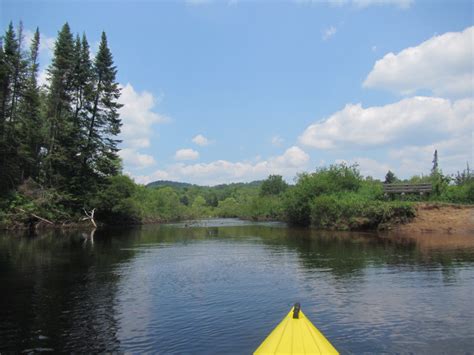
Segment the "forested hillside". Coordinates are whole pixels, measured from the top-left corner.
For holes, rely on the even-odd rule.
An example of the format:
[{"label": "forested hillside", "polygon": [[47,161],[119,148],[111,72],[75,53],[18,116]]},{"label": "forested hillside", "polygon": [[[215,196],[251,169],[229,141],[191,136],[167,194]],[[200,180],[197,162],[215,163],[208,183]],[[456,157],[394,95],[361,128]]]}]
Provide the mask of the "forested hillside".
[{"label": "forested hillside", "polygon": [[26,43],[21,22],[16,30],[11,22],[1,39],[0,54],[0,182],[1,209],[7,214],[30,219],[33,211],[47,219],[73,220],[85,208],[91,208],[94,197],[109,184],[108,179],[119,174],[121,169],[118,154],[118,138],[121,124],[118,111],[121,106],[118,102],[120,91],[116,78],[117,69],[114,65],[112,54],[108,46],[106,33],[102,33],[99,49],[92,58],[86,35],[75,35],[66,22],[58,33],[52,60],[47,70],[47,82],[41,87],[38,82],[38,57],[41,35],[37,28],[30,43]]}]

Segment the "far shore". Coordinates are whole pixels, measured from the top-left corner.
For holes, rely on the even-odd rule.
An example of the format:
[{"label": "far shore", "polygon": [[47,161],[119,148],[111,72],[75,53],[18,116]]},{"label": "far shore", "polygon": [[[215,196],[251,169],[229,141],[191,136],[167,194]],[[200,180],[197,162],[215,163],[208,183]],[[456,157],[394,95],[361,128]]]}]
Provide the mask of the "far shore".
[{"label": "far shore", "polygon": [[[387,230],[392,234],[403,234],[407,235],[414,234],[441,234],[445,235],[456,234],[471,234],[474,238],[474,205],[447,204],[445,203],[420,203],[416,205],[416,217],[410,221],[406,223],[388,226]],[[72,223],[50,224],[40,221],[33,230],[37,232],[44,230],[56,229],[60,230],[73,229],[89,230],[94,228],[89,221],[84,221]],[[172,223],[177,221],[149,220],[141,223],[121,224],[121,226],[133,226]],[[8,231],[24,231],[30,229],[29,225],[16,224],[11,228],[2,229]],[[107,225],[99,224],[99,227],[113,227],[113,225]],[[269,219],[263,219],[257,221],[276,221]],[[209,217],[213,219],[219,217]]]}]

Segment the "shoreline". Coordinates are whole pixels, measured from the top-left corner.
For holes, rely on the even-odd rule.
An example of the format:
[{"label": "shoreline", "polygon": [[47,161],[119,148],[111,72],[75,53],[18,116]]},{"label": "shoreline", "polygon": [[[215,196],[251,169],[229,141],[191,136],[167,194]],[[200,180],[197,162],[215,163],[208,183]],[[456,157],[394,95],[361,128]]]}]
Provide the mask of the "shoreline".
[{"label": "shoreline", "polygon": [[[474,235],[474,205],[449,204],[445,203],[415,203],[416,216],[406,223],[400,223],[396,220],[392,223],[385,224],[383,229],[355,229],[351,231],[383,232],[398,233],[404,234],[417,233],[429,234],[434,233],[457,234],[470,234]],[[61,230],[84,229],[94,229],[94,225],[87,221],[78,222],[50,224],[42,222],[37,223],[34,227],[18,223],[8,228],[0,228],[0,231],[15,232],[13,231],[23,232],[29,230],[35,232],[43,230]],[[99,223],[98,228],[104,228],[120,226],[125,227],[129,227],[167,223],[182,222],[186,220],[166,221],[155,219],[150,219],[137,223],[131,223],[110,225]],[[242,220],[250,220],[260,222],[266,222],[270,221],[281,222],[285,221],[263,218],[252,219],[235,217]],[[314,229],[314,227],[306,227],[309,229]]]}]

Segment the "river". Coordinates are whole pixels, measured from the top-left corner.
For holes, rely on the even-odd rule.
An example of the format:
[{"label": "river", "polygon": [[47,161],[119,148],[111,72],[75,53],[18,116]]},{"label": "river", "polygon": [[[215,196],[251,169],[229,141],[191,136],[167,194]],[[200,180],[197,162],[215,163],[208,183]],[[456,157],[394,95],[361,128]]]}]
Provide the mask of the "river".
[{"label": "river", "polygon": [[0,234],[0,351],[151,352],[185,354],[251,354],[289,310],[293,303],[300,302],[305,313],[341,353],[473,353],[474,346],[474,235],[427,235],[411,236],[326,232],[290,228],[280,223],[252,223],[235,220],[208,220],[204,221],[96,231],[92,240],[87,232],[44,232],[34,237]]}]

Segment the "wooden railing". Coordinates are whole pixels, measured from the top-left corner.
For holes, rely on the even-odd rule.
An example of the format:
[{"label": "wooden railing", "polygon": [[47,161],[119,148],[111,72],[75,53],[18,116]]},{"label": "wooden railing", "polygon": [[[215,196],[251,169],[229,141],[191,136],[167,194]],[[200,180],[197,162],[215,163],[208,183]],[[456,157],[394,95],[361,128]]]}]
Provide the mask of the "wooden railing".
[{"label": "wooden railing", "polygon": [[399,193],[401,194],[412,193],[416,193],[423,194],[432,192],[432,184],[429,183],[425,184],[384,184],[384,193],[389,194],[395,194]]}]

